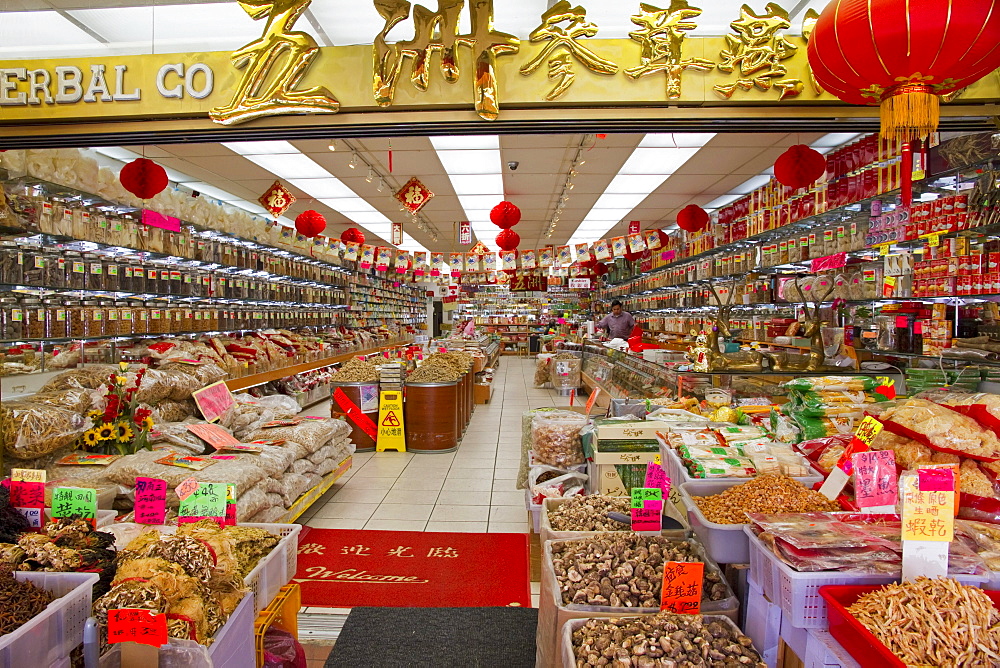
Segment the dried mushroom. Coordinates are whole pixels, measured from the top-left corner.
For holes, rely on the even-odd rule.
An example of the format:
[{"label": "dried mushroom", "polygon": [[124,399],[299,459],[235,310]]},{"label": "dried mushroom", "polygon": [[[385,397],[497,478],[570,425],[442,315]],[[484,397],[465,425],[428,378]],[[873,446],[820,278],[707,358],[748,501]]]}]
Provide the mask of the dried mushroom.
[{"label": "dried mushroom", "polygon": [[613,497],[597,495],[589,496],[574,496],[548,511],[548,518],[551,528],[556,531],[631,531],[631,526],[608,518],[607,513],[614,512],[629,515],[631,510],[631,502],[629,497]]},{"label": "dried mushroom", "polygon": [[572,634],[574,656],[577,668],[589,668],[598,666],[654,668],[659,666],[674,668],[702,666],[716,668],[762,668],[766,665],[752,645],[752,640],[724,622],[706,620],[700,615],[660,614],[627,618],[589,619]]},{"label": "dried mushroom", "polygon": [[[618,608],[659,608],[664,562],[696,562],[702,560],[691,543],[684,541],[675,541],[659,536],[648,536],[631,533],[621,533],[576,540],[559,541],[552,543],[552,562],[563,603]],[[728,597],[728,589],[718,570],[705,568],[703,582],[703,600],[717,601]]]}]

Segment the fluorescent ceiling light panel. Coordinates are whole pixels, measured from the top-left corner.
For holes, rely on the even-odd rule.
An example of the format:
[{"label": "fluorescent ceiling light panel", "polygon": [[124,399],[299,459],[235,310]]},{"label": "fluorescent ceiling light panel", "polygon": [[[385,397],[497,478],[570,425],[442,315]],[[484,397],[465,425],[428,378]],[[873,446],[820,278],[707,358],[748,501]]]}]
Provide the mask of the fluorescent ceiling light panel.
[{"label": "fluorescent ceiling light panel", "polygon": [[662,175],[664,180],[678,169],[692,156],[700,149],[696,148],[650,148],[638,147],[632,154],[620,170],[618,174],[643,175]]},{"label": "fluorescent ceiling light panel", "polygon": [[328,178],[306,179],[287,179],[288,183],[317,199],[328,198],[353,198],[358,196],[339,179],[335,177],[326,177]]},{"label": "fluorescent ceiling light panel", "polygon": [[[490,209],[497,204],[503,197],[502,193],[499,194],[479,195],[459,195],[458,197],[468,219],[489,220]],[[489,206],[489,209],[485,209],[484,206]]]},{"label": "fluorescent ceiling light panel", "polygon": [[730,194],[739,195],[746,195],[763,186],[769,183],[771,179],[770,175],[763,174],[752,177],[736,188],[730,191]]},{"label": "fluorescent ceiling light panel", "polygon": [[359,197],[346,197],[344,198],[317,198],[320,202],[345,215],[363,212],[370,213],[376,210],[367,202]]},{"label": "fluorescent ceiling light panel", "polygon": [[502,174],[498,172],[474,175],[464,174],[454,175],[449,172],[449,177],[455,192],[459,195],[488,195],[503,196],[503,181]]},{"label": "fluorescent ceiling light panel", "polygon": [[237,153],[244,156],[255,155],[288,154],[299,153],[299,150],[293,146],[289,141],[257,141],[235,142],[223,142],[223,145]]},{"label": "fluorescent ceiling light panel", "polygon": [[660,186],[663,182],[663,178],[660,174],[650,175],[634,175],[618,174],[605,189],[605,194],[631,194],[638,193],[647,195]]},{"label": "fluorescent ceiling light panel", "polygon": [[645,135],[638,145],[639,148],[701,148],[711,140],[715,135],[715,133],[650,133]]},{"label": "fluorescent ceiling light panel", "polygon": [[713,210],[727,205],[739,199],[742,195],[728,194],[717,197],[703,207],[707,210]]},{"label": "fluorescent ceiling light panel", "polygon": [[468,135],[466,136],[433,136],[429,138],[436,151],[461,150],[478,150],[491,149],[500,150],[499,135]]},{"label": "fluorescent ceiling light panel", "polygon": [[[346,216],[358,224],[364,225],[370,229],[375,231],[373,226],[380,225],[390,225],[391,221],[384,215],[380,212],[376,211],[370,211],[366,212],[355,212]],[[381,235],[389,232],[389,228],[385,228],[382,233],[376,232],[374,233]]]},{"label": "fluorescent ceiling light panel", "polygon": [[637,206],[650,195],[648,193],[618,194],[610,194],[606,192],[601,195],[591,210],[619,209],[627,209],[629,211]]},{"label": "fluorescent ceiling light panel", "polygon": [[300,153],[290,154],[245,155],[246,159],[271,172],[280,178],[290,181],[294,179],[315,179],[333,176],[329,172],[306,155]]},{"label": "fluorescent ceiling light panel", "polygon": [[859,133],[830,133],[825,135],[810,145],[813,148],[835,148],[851,142],[862,135]]},{"label": "fluorescent ceiling light panel", "polygon": [[45,53],[58,50],[62,47],[76,47],[85,46],[96,53],[103,50],[104,45],[56,11],[30,11],[26,12],[0,12],[0,53],[20,52],[23,58],[26,50],[30,53]]},{"label": "fluorescent ceiling light panel", "polygon": [[454,150],[442,151],[438,153],[439,158],[447,173],[457,175],[470,175],[493,174],[495,167],[492,160],[496,151],[494,148],[485,150]]},{"label": "fluorescent ceiling light panel", "polygon": [[235,196],[229,193],[207,183],[201,182],[189,182],[184,185],[198,192],[202,195],[229,203],[231,203],[244,200],[243,198]]}]

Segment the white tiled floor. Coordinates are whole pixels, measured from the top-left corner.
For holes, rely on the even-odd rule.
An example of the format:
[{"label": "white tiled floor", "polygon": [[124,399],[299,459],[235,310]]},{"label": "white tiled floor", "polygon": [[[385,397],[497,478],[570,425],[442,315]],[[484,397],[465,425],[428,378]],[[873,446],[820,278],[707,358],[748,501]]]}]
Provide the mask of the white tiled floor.
[{"label": "white tiled floor", "polygon": [[[456,532],[504,532],[527,533],[529,529],[523,490],[516,490],[515,483],[520,456],[521,414],[525,409],[568,404],[568,398],[559,396],[555,391],[533,388],[534,358],[503,357],[494,380],[494,392],[490,405],[477,405],[458,452],[444,454],[420,454],[389,452],[355,454],[353,468],[301,517],[300,522],[316,528],[402,530]],[[329,406],[321,405],[310,411],[317,415],[328,414]]]}]

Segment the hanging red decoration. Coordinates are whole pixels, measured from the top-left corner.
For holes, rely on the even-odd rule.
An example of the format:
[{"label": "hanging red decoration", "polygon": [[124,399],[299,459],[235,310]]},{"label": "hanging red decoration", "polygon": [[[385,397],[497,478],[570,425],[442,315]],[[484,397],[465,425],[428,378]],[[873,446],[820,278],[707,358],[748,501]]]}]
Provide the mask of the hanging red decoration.
[{"label": "hanging red decoration", "polygon": [[704,229],[709,220],[709,215],[703,208],[693,204],[685,206],[678,214],[677,219],[677,224],[682,230],[693,233]]},{"label": "hanging red decoration", "polygon": [[587,261],[578,263],[583,267],[589,270],[594,270],[598,263],[597,259],[592,259]]},{"label": "hanging red decoration", "polygon": [[774,162],[774,175],[777,181],[786,186],[796,189],[804,188],[810,186],[826,172],[826,158],[817,151],[803,144],[792,145]]},{"label": "hanging red decoration", "polygon": [[598,263],[594,268],[594,272],[596,276],[602,276],[606,275],[610,271],[607,265],[602,263]]},{"label": "hanging red decoration", "polygon": [[295,220],[295,229],[301,234],[309,238],[313,238],[322,232],[326,227],[326,220],[322,215],[313,210],[307,210],[297,216]]},{"label": "hanging red decoration", "polygon": [[518,207],[512,203],[505,200],[496,205],[491,211],[490,216],[492,222],[499,227],[503,229],[509,229],[516,225],[521,219],[521,213]]},{"label": "hanging red decoration", "polygon": [[627,261],[634,262],[640,259],[642,255],[642,252],[634,252],[630,250],[627,250],[624,256]]},{"label": "hanging red decoration", "polygon": [[864,105],[880,104],[881,133],[885,137],[905,142],[924,137],[937,129],[939,114],[939,97],[966,87],[1000,67],[1000,0],[837,0],[828,4],[817,20],[808,42],[808,59],[817,84],[845,102]]},{"label": "hanging red decoration", "polygon": [[120,172],[119,179],[125,189],[140,199],[150,199],[165,189],[168,184],[168,177],[163,167],[146,158],[138,158],[125,165]]},{"label": "hanging red decoration", "polygon": [[341,236],[341,240],[346,243],[349,242],[353,242],[359,244],[364,244],[365,240],[365,235],[356,228],[352,227],[344,231]]},{"label": "hanging red decoration", "polygon": [[496,236],[496,243],[502,251],[512,251],[516,249],[520,242],[520,238],[517,233],[510,229],[504,229]]}]

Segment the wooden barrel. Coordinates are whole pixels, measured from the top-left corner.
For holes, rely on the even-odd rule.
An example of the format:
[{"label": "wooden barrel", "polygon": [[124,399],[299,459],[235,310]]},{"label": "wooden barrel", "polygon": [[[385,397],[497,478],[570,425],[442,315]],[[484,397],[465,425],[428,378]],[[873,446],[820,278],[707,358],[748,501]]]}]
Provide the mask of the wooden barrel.
[{"label": "wooden barrel", "polygon": [[467,393],[468,391],[468,414],[467,421],[471,422],[471,418],[475,408],[475,377],[476,373],[474,367],[470,367],[468,374]]},{"label": "wooden barrel", "polygon": [[407,383],[405,387],[404,420],[407,450],[415,453],[448,452],[457,449],[461,432],[458,420],[459,381],[446,383]]},{"label": "wooden barrel", "polygon": [[377,382],[337,382],[331,381],[331,417],[344,420],[352,427],[351,438],[356,447],[358,452],[364,452],[375,451],[376,447],[375,439],[370,436],[362,429],[347,415],[347,411],[341,407],[333,396],[337,389],[341,389],[348,399],[377,425],[378,419],[379,386]]},{"label": "wooden barrel", "polygon": [[464,434],[468,422],[467,417],[468,410],[467,403],[467,394],[466,390],[467,382],[467,375],[463,374],[459,379],[457,388],[459,401],[458,402],[458,425],[460,434]]}]

